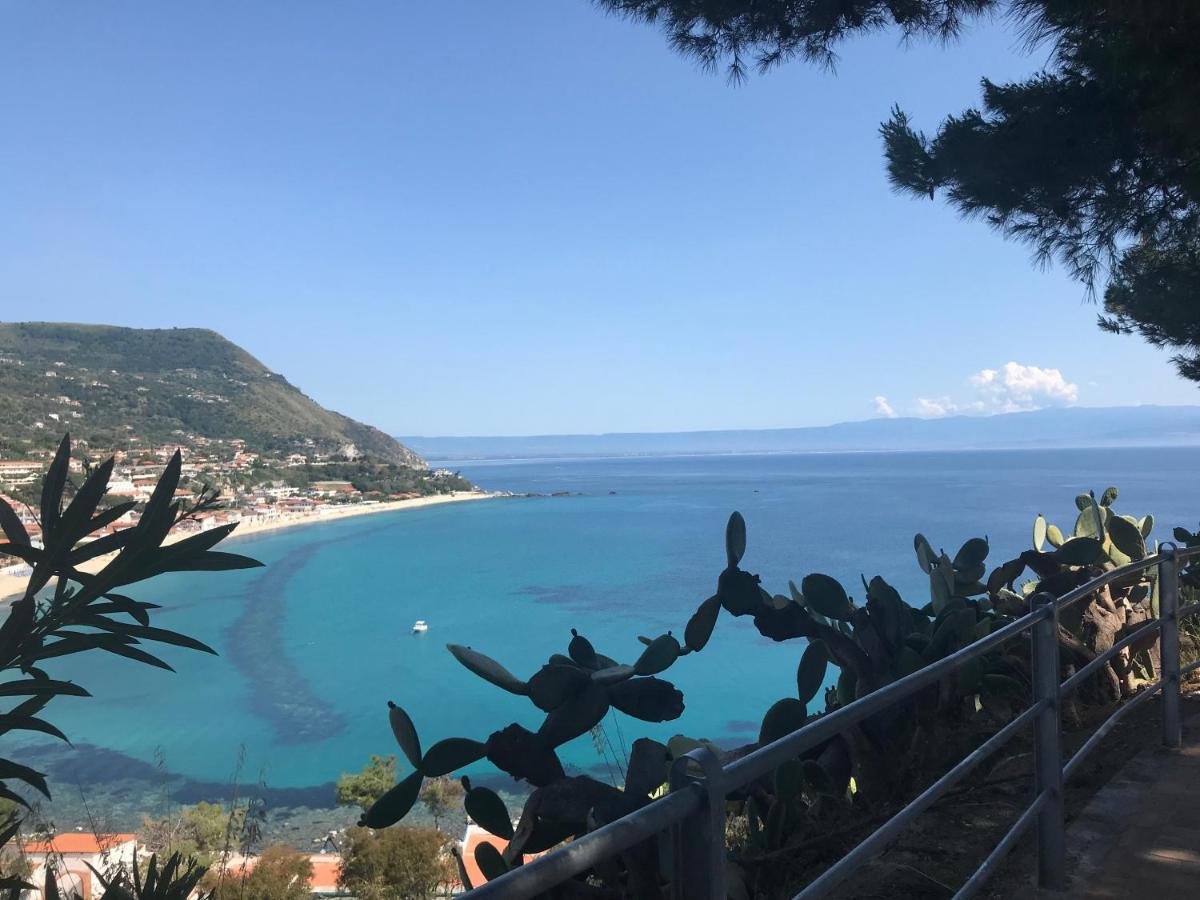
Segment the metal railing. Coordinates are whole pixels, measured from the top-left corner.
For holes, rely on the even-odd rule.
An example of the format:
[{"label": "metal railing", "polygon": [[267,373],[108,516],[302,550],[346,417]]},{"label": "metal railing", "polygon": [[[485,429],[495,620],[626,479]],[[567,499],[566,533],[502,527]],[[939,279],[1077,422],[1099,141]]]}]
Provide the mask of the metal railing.
[{"label": "metal railing", "polygon": [[[1030,706],[941,777],[801,891],[794,900],[822,897],[885,849],[915,818],[1028,725],[1033,728],[1035,797],[989,855],[955,895],[955,900],[973,897],[1029,828],[1036,828],[1039,886],[1051,890],[1064,890],[1066,879],[1064,782],[1119,721],[1144,702],[1162,693],[1163,744],[1173,748],[1181,745],[1181,676],[1200,667],[1199,661],[1181,669],[1179,653],[1179,619],[1200,611],[1200,602],[1179,607],[1179,572],[1184,561],[1200,554],[1200,547],[1181,549],[1168,542],[1152,556],[1106,572],[1056,599],[1047,593],[1033,596],[1030,613],[948,656],[863,697],[725,766],[705,747],[674,761],[669,780],[669,792],[649,804],[471,891],[471,898],[530,899],[648,839],[659,839],[675,900],[726,900],[725,847],[726,797],[807,751],[947,677],[967,663],[1028,631],[1031,643],[1032,696]],[[1060,683],[1058,613],[1110,583],[1158,566],[1159,618],[1150,620]],[[1064,765],[1060,713],[1062,699],[1125,649],[1157,633],[1160,651],[1160,679],[1120,705]]]}]

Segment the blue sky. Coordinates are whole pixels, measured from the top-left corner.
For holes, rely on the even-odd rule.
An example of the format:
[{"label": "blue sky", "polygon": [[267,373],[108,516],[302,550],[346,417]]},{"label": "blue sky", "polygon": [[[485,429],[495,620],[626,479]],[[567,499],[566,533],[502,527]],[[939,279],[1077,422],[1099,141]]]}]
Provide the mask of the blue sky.
[{"label": "blue sky", "polygon": [[1196,402],[1196,389],[1177,379],[1162,352],[1098,331],[1081,289],[1059,270],[1037,271],[1023,246],[1007,243],[979,223],[964,223],[943,205],[893,196],[885,178],[876,127],[898,101],[924,129],[978,99],[978,78],[1010,79],[1040,65],[1001,24],[978,26],[956,47],[901,46],[891,33],[845,45],[836,75],[797,62],[736,88],[672,53],[657,30],[604,15],[584,0],[419,3],[278,1],[248,3],[0,4],[0,103],[7,125],[0,152],[0,318],[104,322],[141,327],[210,326],[246,348],[322,403],[398,434],[486,434],[792,426],[896,414],[1013,409],[1061,401],[1089,405]]}]

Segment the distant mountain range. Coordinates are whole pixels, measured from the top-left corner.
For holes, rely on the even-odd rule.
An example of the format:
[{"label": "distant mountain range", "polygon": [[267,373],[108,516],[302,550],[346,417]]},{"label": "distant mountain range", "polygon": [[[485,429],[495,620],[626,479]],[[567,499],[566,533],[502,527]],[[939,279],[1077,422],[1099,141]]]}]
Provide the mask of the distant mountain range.
[{"label": "distant mountain range", "polygon": [[481,458],[509,458],[736,453],[1006,449],[1046,447],[1090,447],[1200,445],[1200,406],[1142,406],[1127,407],[1059,408],[982,417],[958,416],[935,419],[901,418],[869,420],[814,427],[780,429],[507,437],[402,437],[403,442],[428,458],[442,460]]},{"label": "distant mountain range", "polygon": [[138,329],[99,325],[48,323],[0,323],[0,457],[54,444],[68,430],[98,450],[113,450],[144,442],[187,445],[196,438],[245,440],[247,450],[279,456],[294,452],[309,456],[350,456],[422,469],[425,462],[413,451],[380,430],[324,408],[245,351],[212,330],[190,328]]}]

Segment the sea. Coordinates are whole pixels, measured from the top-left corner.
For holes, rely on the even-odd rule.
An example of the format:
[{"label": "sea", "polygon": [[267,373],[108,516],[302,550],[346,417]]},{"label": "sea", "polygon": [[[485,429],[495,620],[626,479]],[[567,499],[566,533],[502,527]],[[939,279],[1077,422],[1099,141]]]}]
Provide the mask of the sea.
[{"label": "sea", "polygon": [[[748,540],[744,564],[774,594],[813,572],[829,573],[860,598],[863,578],[881,575],[917,607],[928,601],[928,581],[916,564],[912,540],[917,531],[952,554],[968,537],[987,537],[994,565],[1027,548],[1038,512],[1069,532],[1079,492],[1119,487],[1118,512],[1155,515],[1154,539],[1169,540],[1172,526],[1196,528],[1200,518],[1199,447],[917,453],[795,454],[456,461],[448,464],[485,489],[515,496],[386,513],[305,526],[228,542],[228,548],[260,559],[266,567],[243,572],[175,574],[132,587],[130,595],[159,604],[154,623],[199,638],[219,651],[216,656],[166,646],[160,653],[177,671],[162,671],[100,652],[51,661],[51,675],[80,682],[93,696],[55,699],[46,716],[69,735],[70,745],[8,735],[10,754],[48,773],[55,799],[43,812],[61,826],[81,827],[101,809],[113,827],[129,828],[164,804],[257,794],[299,838],[334,821],[332,783],[341,773],[360,769],[371,754],[399,754],[386,719],[388,700],[408,710],[425,747],[447,736],[480,739],[514,721],[536,730],[542,715],[524,698],[508,695],[465,670],[446,650],[447,642],[471,646],[527,678],[553,653],[565,653],[573,628],[618,662],[634,662],[643,647],[637,637],[681,631],[698,604],[712,594],[725,561],[724,524],[735,509],[747,520]],[[611,713],[599,743],[588,734],[561,748],[569,770],[617,780],[622,756],[635,737],[684,734],[730,746],[755,740],[762,715],[776,699],[793,695],[800,642],[776,643],[759,636],[750,621],[722,614],[709,646],[680,660],[665,674],[685,695],[685,711],[675,722],[652,725]],[[520,787],[482,762],[468,772],[515,795]],[[412,633],[417,619],[428,622],[428,632]]]}]

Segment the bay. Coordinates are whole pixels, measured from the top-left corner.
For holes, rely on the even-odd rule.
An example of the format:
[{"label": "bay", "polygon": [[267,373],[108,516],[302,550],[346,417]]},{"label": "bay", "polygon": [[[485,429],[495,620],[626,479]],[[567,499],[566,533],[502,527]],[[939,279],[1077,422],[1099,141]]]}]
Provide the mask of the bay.
[{"label": "bay", "polygon": [[[156,623],[198,637],[218,649],[219,657],[167,648],[174,675],[100,653],[57,661],[50,673],[84,683],[94,697],[56,699],[49,717],[69,734],[76,748],[26,747],[59,782],[93,791],[107,784],[168,775],[191,784],[197,797],[238,777],[270,786],[277,803],[314,806],[333,800],[329,784],[339,773],[360,768],[370,753],[397,753],[385,715],[389,698],[410,711],[425,746],[450,735],[481,739],[513,720],[535,729],[541,717],[527,701],[493,688],[461,667],[444,648],[448,642],[472,645],[525,678],[553,652],[564,652],[573,627],[618,661],[633,662],[642,648],[636,637],[681,630],[696,606],[713,592],[724,558],[724,522],[735,508],[747,518],[749,540],[744,565],[776,594],[811,571],[829,573],[861,597],[860,576],[882,575],[916,606],[928,601],[928,588],[911,549],[915,531],[952,553],[968,537],[988,536],[993,565],[1029,546],[1032,518],[1039,512],[1069,531],[1077,492],[1119,486],[1118,511],[1157,517],[1154,537],[1167,540],[1174,525],[1197,526],[1200,490],[1193,477],[1200,449],[1164,448],[926,453],[798,454],[455,462],[465,475],[486,489],[540,494],[396,512],[291,529],[232,542],[268,566],[245,573],[172,575],[151,582],[130,593],[163,605]],[[685,693],[686,710],[680,720],[662,725],[607,719],[607,757],[587,735],[562,748],[563,759],[573,770],[611,777],[611,759],[640,734],[663,738],[679,732],[732,745],[754,739],[762,715],[774,700],[792,694],[800,646],[763,640],[749,621],[723,615],[705,652],[681,659],[666,675]],[[428,620],[427,634],[410,633],[415,619]]]}]

